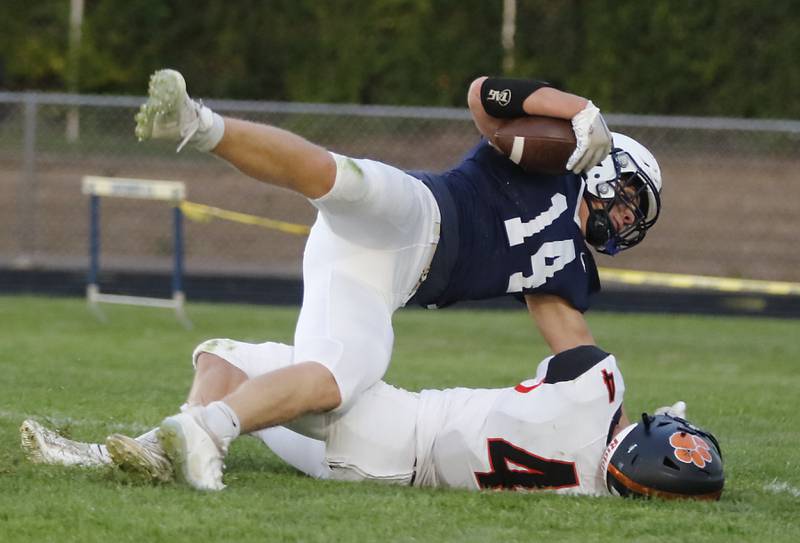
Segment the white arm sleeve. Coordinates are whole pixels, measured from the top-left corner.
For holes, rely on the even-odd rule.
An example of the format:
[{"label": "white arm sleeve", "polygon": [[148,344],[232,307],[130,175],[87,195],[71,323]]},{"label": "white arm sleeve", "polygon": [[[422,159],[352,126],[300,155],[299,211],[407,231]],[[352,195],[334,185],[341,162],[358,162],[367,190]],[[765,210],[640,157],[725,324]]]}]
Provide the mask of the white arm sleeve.
[{"label": "white arm sleeve", "polygon": [[330,478],[331,471],[325,459],[326,453],[325,443],[302,435],[284,427],[278,426],[257,431],[249,434],[259,439],[274,453],[284,461],[305,474],[314,478],[323,479]]}]

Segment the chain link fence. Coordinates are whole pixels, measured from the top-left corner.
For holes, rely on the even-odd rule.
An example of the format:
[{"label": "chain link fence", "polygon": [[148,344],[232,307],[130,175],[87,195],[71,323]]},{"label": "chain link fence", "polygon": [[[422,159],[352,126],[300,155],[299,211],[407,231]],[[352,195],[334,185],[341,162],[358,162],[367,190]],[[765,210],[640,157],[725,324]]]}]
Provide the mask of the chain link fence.
[{"label": "chain link fence", "polygon": [[[189,201],[294,223],[311,224],[316,213],[302,197],[249,179],[218,159],[188,149],[177,155],[172,144],[135,141],[132,118],[143,98],[0,92],[0,267],[16,269],[85,269],[88,265],[88,200],[80,190],[83,175],[96,175],[186,181]],[[599,264],[604,267],[782,281],[800,281],[800,256],[796,239],[800,224],[800,150],[800,122],[618,115],[608,114],[608,125],[643,142],[658,157],[664,175],[663,214],[643,244],[612,259],[600,255]],[[478,140],[467,110],[446,108],[411,108],[229,101],[208,101],[220,113],[284,127],[342,154],[379,159],[405,169],[445,170]],[[212,222],[186,222],[186,269],[188,273],[299,277],[304,238],[249,225],[216,220]],[[101,212],[103,269],[125,271],[164,271],[171,267],[172,244],[169,207],[163,203],[121,199],[104,199]]]}]

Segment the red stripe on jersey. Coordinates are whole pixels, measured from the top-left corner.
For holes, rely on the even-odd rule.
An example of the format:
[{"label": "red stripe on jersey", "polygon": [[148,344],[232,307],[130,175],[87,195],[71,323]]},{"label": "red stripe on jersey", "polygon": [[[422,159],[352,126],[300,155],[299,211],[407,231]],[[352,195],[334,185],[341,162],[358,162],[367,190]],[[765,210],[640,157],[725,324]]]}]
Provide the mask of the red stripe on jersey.
[{"label": "red stripe on jersey", "polygon": [[523,382],[517,385],[514,390],[521,393],[527,393],[535,389],[544,383],[541,381],[537,382],[530,386],[523,384],[527,381],[523,381]]}]

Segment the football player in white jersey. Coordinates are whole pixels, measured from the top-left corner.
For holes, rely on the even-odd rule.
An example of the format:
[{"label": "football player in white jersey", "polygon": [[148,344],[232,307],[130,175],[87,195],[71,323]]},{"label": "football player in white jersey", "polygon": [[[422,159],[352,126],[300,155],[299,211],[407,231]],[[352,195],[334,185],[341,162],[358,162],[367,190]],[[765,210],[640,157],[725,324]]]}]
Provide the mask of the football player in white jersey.
[{"label": "football player in white jersey", "polygon": [[[719,446],[714,437],[685,422],[685,406],[682,402],[631,425],[621,410],[625,385],[614,356],[592,346],[581,346],[547,358],[540,363],[535,376],[513,387],[493,389],[460,388],[411,392],[380,382],[363,393],[346,413],[307,414],[290,425],[293,431],[280,427],[256,433],[279,457],[313,477],[352,480],[367,480],[417,486],[447,487],[470,489],[549,490],[559,493],[593,495],[657,495],[665,497],[719,498],[724,480]],[[172,479],[173,467],[151,432],[136,440],[120,435],[109,436],[106,449],[101,445],[76,443],[57,436],[30,420],[22,426],[23,446],[33,460],[45,463],[96,465],[113,463],[161,481]],[[228,375],[216,374],[224,382],[236,381],[238,371],[247,378],[291,364],[293,347],[276,343],[252,344],[223,339],[203,343],[195,350],[194,361],[225,356],[226,363],[237,369]],[[174,466],[178,478],[190,480],[185,471],[204,471],[189,462]],[[196,381],[190,400],[211,391]],[[209,480],[208,490],[225,487],[220,481]],[[626,456],[637,450],[644,454],[631,460]]]}]

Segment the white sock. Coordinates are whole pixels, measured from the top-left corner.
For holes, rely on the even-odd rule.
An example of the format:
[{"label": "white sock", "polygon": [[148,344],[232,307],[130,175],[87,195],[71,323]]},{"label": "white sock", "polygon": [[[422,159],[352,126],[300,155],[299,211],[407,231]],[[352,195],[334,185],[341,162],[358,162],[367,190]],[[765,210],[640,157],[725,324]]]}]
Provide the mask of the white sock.
[{"label": "white sock", "polygon": [[207,152],[212,150],[218,145],[224,134],[225,126],[222,117],[205,106],[202,106],[200,128],[193,136],[191,141],[194,147],[199,150]]},{"label": "white sock", "polygon": [[216,401],[209,404],[198,412],[202,423],[219,445],[223,452],[227,452],[229,444],[240,434],[240,423],[237,415],[227,404],[222,401]]}]

